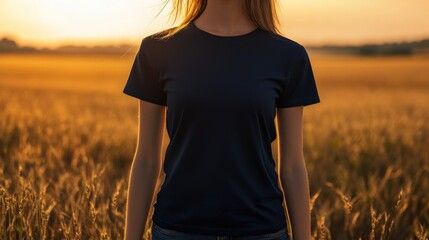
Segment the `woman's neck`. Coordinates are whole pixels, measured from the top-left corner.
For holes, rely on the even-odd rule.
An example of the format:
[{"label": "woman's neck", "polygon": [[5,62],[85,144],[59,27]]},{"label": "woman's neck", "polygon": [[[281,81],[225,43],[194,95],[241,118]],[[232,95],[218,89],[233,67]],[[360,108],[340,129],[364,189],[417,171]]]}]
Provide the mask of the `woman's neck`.
[{"label": "woman's neck", "polygon": [[251,20],[247,14],[242,0],[207,0],[207,5],[204,11],[199,18],[195,19],[195,24],[200,28],[208,32],[219,35],[237,35],[249,32],[255,29],[256,26]]}]

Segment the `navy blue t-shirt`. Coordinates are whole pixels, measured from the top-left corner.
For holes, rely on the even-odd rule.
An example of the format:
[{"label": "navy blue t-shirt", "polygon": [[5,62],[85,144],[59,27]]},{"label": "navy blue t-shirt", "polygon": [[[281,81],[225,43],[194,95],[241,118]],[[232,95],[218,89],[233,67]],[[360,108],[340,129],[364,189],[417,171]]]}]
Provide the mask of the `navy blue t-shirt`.
[{"label": "navy blue t-shirt", "polygon": [[193,21],[167,40],[160,40],[155,38],[160,31],[142,39],[123,92],[139,99],[167,107],[166,126],[170,140],[165,155],[163,169],[165,173],[165,179],[157,195],[152,219],[155,224],[168,229],[198,234],[237,236],[262,234],[274,232],[286,227],[286,215],[283,206],[283,194],[279,186],[279,181],[270,145],[276,138],[275,120],[276,108],[281,108],[312,104],[320,102],[316,85],[308,55],[304,47],[291,39],[258,28],[246,34],[235,36],[221,36],[212,34],[197,27]]}]

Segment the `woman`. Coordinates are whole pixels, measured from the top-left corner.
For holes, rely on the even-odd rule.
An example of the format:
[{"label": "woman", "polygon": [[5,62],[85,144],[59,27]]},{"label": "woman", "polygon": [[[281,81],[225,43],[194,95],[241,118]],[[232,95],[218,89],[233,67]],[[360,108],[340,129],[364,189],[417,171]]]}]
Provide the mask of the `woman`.
[{"label": "woman", "polygon": [[[275,0],[175,0],[173,7],[176,14],[184,9],[183,23],[177,27],[164,30],[143,38],[136,56],[123,92],[139,99],[139,130],[137,147],[131,170],[127,205],[125,239],[140,239],[145,232],[146,222],[161,167],[165,173],[165,179],[155,199],[151,239],[289,239],[286,217],[285,198],[294,239],[305,240],[310,238],[309,187],[303,153],[302,123],[304,106],[320,102],[310,62],[305,47],[277,33]],[[279,138],[279,176],[271,153],[271,144],[276,138],[275,118],[276,114]],[[170,139],[163,162],[160,160],[164,123]]]}]

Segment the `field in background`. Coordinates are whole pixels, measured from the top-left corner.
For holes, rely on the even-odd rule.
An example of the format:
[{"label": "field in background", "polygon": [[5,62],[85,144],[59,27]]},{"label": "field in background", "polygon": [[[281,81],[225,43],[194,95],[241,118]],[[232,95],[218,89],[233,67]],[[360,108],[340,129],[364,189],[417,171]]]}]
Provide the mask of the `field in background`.
[{"label": "field in background", "polygon": [[[0,56],[0,239],[8,239],[12,236],[24,236],[28,239],[57,236],[72,239],[121,239],[123,235],[127,182],[137,136],[137,100],[121,93],[133,58],[100,56],[4,55]],[[429,232],[429,115],[429,58],[417,56],[403,57],[360,57],[323,55],[309,52],[322,103],[306,107],[304,115],[305,155],[309,176],[312,201],[312,228],[314,239],[427,239]],[[274,156],[277,157],[277,141],[273,143]],[[169,141],[165,132],[164,150]]]}]

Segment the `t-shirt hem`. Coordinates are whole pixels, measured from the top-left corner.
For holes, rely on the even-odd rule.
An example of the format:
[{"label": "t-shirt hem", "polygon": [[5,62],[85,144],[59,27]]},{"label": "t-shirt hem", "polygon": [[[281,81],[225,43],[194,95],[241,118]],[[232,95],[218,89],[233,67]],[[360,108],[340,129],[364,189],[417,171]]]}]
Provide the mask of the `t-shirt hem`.
[{"label": "t-shirt hem", "polygon": [[288,233],[287,227],[284,222],[268,229],[262,229],[252,228],[251,230],[245,229],[235,229],[215,228],[211,228],[195,227],[191,225],[186,226],[168,223],[164,221],[159,219],[153,214],[152,220],[155,224],[161,227],[176,231],[188,233],[193,234],[212,235],[221,236],[236,236],[234,237],[240,236],[257,235],[271,233],[279,231],[283,229]]}]

